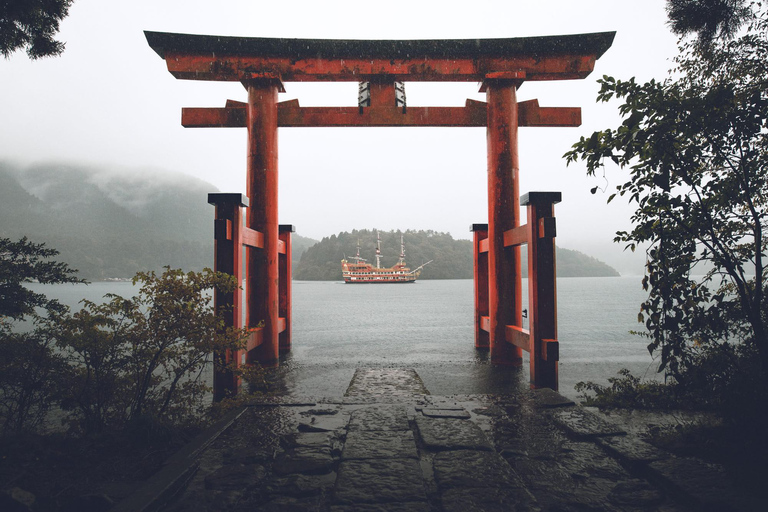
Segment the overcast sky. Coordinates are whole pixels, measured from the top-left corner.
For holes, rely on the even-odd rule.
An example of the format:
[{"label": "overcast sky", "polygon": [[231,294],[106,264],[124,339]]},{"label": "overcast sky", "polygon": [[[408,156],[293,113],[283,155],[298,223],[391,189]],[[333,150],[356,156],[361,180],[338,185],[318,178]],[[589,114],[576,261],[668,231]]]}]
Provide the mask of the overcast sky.
[{"label": "overcast sky", "polygon": [[[181,81],[168,74],[164,62],[148,47],[142,30],[258,37],[363,39],[421,39],[496,38],[617,31],[614,44],[597,63],[595,70],[586,80],[524,83],[518,92],[519,101],[537,98],[541,106],[583,107],[581,128],[521,128],[520,133],[520,191],[562,191],[564,200],[556,208],[559,246],[580,250],[615,265],[622,273],[642,274],[642,258],[631,258],[611,241],[616,230],[628,227],[631,208],[619,200],[607,206],[605,200],[622,176],[610,168],[606,178],[587,178],[581,166],[566,167],[562,155],[578,137],[619,123],[615,104],[596,105],[597,78],[607,73],[618,78],[665,78],[676,50],[676,38],[667,31],[663,0],[416,1],[409,2],[229,0],[76,0],[59,33],[67,48],[61,57],[30,62],[22,52],[0,63],[0,158],[25,166],[38,162],[65,161],[133,172],[150,169],[178,172],[209,182],[221,192],[245,192],[246,129],[183,129],[180,124],[181,107],[222,107],[227,99],[246,101],[246,91],[237,83]],[[300,235],[318,238],[354,228],[427,229],[450,232],[455,238],[469,238],[468,225],[487,221],[486,141],[484,128],[281,128],[279,135],[279,222],[295,224]],[[452,84],[406,83],[408,106],[461,106],[467,98],[485,100],[476,83]],[[356,105],[357,84],[288,84],[280,100],[298,98],[303,106]],[[588,190],[597,185],[609,189],[592,196]]]}]

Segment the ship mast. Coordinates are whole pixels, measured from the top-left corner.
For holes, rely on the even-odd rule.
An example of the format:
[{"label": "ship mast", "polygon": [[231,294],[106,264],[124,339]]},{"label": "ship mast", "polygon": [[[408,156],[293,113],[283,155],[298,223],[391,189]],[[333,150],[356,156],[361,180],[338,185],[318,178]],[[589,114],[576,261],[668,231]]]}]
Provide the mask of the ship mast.
[{"label": "ship mast", "polygon": [[358,264],[362,261],[366,261],[365,259],[360,257],[360,239],[358,238],[356,247],[357,251],[356,256],[355,256],[350,259],[354,259]]},{"label": "ship mast", "polygon": [[404,245],[403,236],[401,233],[401,251],[400,256],[399,265],[404,266],[405,264],[405,252]]},{"label": "ship mast", "polygon": [[376,268],[381,268],[380,263],[381,254],[380,247],[380,242],[381,242],[379,233],[377,230],[377,239],[376,260]]}]

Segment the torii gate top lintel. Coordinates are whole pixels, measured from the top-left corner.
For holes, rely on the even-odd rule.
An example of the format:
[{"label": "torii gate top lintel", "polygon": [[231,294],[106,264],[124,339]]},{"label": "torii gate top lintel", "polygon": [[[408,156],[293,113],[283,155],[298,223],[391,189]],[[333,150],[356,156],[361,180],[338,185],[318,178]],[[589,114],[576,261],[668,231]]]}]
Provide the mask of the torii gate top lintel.
[{"label": "torii gate top lintel", "polygon": [[595,61],[611,46],[616,32],[609,32],[556,36],[485,39],[411,40],[346,40],[231,37],[144,31],[148,44],[167,62],[168,70],[177,78],[198,80],[243,81],[268,72],[284,81],[361,81],[377,76],[384,76],[399,81],[484,81],[490,74],[515,72],[524,80],[584,79],[593,69]]}]

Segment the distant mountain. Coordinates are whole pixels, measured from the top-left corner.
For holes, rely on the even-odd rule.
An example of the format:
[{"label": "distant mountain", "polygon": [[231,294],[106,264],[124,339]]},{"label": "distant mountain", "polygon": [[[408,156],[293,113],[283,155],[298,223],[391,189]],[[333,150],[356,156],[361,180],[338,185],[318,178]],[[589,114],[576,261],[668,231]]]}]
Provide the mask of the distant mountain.
[{"label": "distant mountain", "polygon": [[[382,252],[382,266],[389,267],[397,262],[400,250],[400,235],[403,234],[406,247],[406,262],[413,268],[427,261],[434,260],[423,269],[420,279],[471,279],[473,275],[473,265],[472,242],[467,240],[454,240],[450,234],[431,231],[380,231]],[[344,232],[324,238],[318,243],[308,248],[302,257],[293,275],[296,280],[342,280],[340,259],[355,255],[358,239],[361,247],[361,256],[371,262],[375,261],[376,230],[366,230]],[[557,277],[595,277],[618,276],[618,272],[603,262],[579,252],[567,249],[557,248]],[[523,253],[523,276],[527,278],[527,256]]]},{"label": "distant mountain", "polygon": [[[213,185],[186,175],[152,170],[114,170],[66,164],[41,164],[22,169],[0,161],[0,237],[16,239],[26,236],[36,242],[44,242],[61,253],[58,259],[79,270],[80,276],[90,280],[132,277],[137,271],[160,270],[166,265],[187,270],[197,270],[213,266],[213,207],[207,203],[207,193],[218,192]],[[294,266],[306,248],[317,241],[293,235]]]}]

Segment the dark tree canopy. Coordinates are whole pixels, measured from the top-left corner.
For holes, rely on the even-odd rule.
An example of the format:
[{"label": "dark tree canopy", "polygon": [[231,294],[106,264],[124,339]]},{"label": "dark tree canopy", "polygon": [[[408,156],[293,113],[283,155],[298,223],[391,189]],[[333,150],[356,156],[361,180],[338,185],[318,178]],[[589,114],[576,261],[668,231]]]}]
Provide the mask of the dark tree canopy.
[{"label": "dark tree canopy", "polygon": [[644,287],[650,292],[638,318],[646,325],[650,351],[661,356],[661,369],[667,369],[679,382],[685,380],[690,369],[698,365],[702,353],[734,351],[744,356],[742,362],[759,361],[763,380],[768,383],[768,207],[765,191],[768,187],[768,15],[761,2],[753,2],[744,18],[744,33],[731,40],[716,37],[707,47],[695,42],[683,43],[674,79],[644,83],[603,76],[598,101],[622,100],[619,111],[623,118],[622,124],[581,138],[565,156],[569,163],[584,160],[589,174],[600,172],[612,162],[628,171],[627,181],[618,185],[608,201],[623,195],[636,205],[631,230],[618,232],[615,240],[631,247],[649,246]]},{"label": "dark tree canopy", "polygon": [[44,244],[36,244],[30,241],[26,237],[17,242],[6,238],[0,238],[0,322],[7,318],[18,320],[35,313],[35,308],[56,308],[58,303],[47,299],[44,294],[35,293],[23,285],[35,281],[45,284],[83,282],[74,276],[75,270],[69,268],[66,264],[50,260],[59,253],[54,249],[46,248]]},{"label": "dark tree canopy", "polygon": [[668,23],[673,33],[682,36],[697,34],[700,44],[708,45],[717,37],[728,39],[732,38],[745,23],[751,12],[747,0],[667,0],[667,14],[669,19]]},{"label": "dark tree canopy", "polygon": [[0,0],[0,51],[6,59],[17,50],[25,50],[30,59],[37,59],[43,57],[60,55],[64,51],[65,44],[54,39],[59,30],[59,24],[67,15],[73,0]]}]

